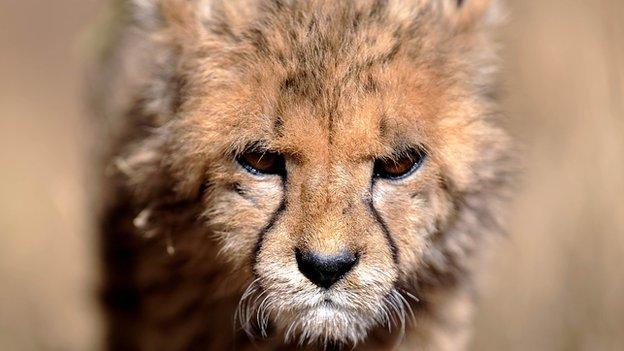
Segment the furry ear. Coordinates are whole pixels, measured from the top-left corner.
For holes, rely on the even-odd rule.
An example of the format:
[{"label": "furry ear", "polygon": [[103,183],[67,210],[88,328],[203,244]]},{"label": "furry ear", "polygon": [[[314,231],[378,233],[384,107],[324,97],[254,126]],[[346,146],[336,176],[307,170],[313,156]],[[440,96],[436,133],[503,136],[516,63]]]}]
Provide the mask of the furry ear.
[{"label": "furry ear", "polygon": [[[108,174],[119,177],[138,203],[145,204],[150,203],[154,206],[158,205],[157,201],[177,201],[192,198],[198,195],[205,170],[204,165],[205,157],[197,151],[195,145],[188,145],[179,138],[174,138],[176,128],[185,128],[180,125],[175,126],[167,125],[160,128],[144,139],[130,146],[120,155],[114,159]],[[170,157],[175,152],[179,153],[176,158]]]},{"label": "furry ear", "polygon": [[476,27],[492,25],[498,23],[501,16],[500,12],[500,1],[496,0],[443,0],[443,10],[446,16],[459,31],[472,29]]},{"label": "furry ear", "polygon": [[162,170],[165,163],[166,147],[166,137],[161,133],[155,134],[142,141],[127,148],[123,154],[116,157],[113,161],[108,171],[110,175],[120,178],[122,182],[132,194],[136,201],[140,203],[147,203],[153,198],[164,197],[168,196],[167,192],[170,191],[172,182],[170,178]]},{"label": "furry ear", "polygon": [[131,0],[129,3],[131,7],[131,12],[134,16],[137,21],[143,23],[150,23],[154,24],[158,22],[160,18],[160,0]]},{"label": "furry ear", "polygon": [[152,31],[167,30],[177,32],[185,32],[185,34],[198,34],[197,29],[200,28],[200,21],[199,16],[202,12],[197,7],[204,6],[203,1],[175,0],[129,0],[130,12],[135,23],[145,30]]}]

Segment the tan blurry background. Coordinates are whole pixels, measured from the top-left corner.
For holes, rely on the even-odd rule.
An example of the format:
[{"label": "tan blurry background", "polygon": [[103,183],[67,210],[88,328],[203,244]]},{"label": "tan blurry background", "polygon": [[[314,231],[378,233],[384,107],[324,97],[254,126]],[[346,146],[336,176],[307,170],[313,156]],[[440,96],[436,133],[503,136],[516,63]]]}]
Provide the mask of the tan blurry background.
[{"label": "tan blurry background", "polygon": [[[473,350],[624,350],[624,0],[509,0],[511,18],[504,32],[506,103],[511,131],[523,142],[526,173],[511,215],[511,236],[497,246],[481,301]],[[101,329],[91,298],[96,280],[96,250],[87,217],[86,152],[89,143],[88,122],[81,105],[82,64],[88,44],[86,26],[93,22],[104,0],[0,0],[0,350],[96,350]]]}]

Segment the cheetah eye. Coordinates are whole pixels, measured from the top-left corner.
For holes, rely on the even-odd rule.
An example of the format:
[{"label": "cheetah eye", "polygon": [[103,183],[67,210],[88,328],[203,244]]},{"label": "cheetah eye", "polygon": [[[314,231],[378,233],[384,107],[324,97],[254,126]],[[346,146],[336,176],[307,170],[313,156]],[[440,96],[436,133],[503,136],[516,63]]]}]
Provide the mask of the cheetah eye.
[{"label": "cheetah eye", "polygon": [[426,157],[426,153],[421,148],[416,148],[414,149],[410,149],[406,152],[402,152],[394,156],[379,158],[375,160],[373,175],[377,178],[396,180],[402,179],[410,175],[418,169],[419,169]]},{"label": "cheetah eye", "polygon": [[249,150],[237,157],[237,161],[244,169],[253,174],[258,175],[281,175],[285,174],[285,164],[283,156],[276,152],[256,150]]}]

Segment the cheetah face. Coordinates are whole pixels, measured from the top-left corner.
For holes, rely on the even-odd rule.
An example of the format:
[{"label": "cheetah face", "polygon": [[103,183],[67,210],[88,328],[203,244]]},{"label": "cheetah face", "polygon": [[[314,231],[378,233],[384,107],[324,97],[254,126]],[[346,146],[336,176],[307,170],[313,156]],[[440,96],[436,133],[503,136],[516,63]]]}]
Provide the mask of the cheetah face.
[{"label": "cheetah face", "polygon": [[165,139],[157,169],[164,167],[174,182],[172,189],[186,195],[205,184],[200,206],[204,223],[219,249],[219,256],[229,264],[229,273],[246,281],[237,315],[240,322],[250,332],[277,330],[289,341],[358,343],[375,327],[400,328],[410,315],[412,303],[419,297],[413,283],[446,265],[446,254],[455,250],[445,239],[458,217],[466,194],[479,194],[498,173],[495,163],[504,147],[505,135],[485,118],[494,114],[489,96],[483,93],[489,81],[481,68],[485,63],[484,50],[474,50],[484,38],[474,30],[456,26],[466,18],[450,19],[448,6],[432,6],[431,2],[367,1],[347,6],[347,2],[295,2],[262,7],[254,13],[254,20],[226,24],[233,11],[215,12],[215,19],[203,20],[200,34],[178,41],[180,79],[174,119],[160,127]]}]

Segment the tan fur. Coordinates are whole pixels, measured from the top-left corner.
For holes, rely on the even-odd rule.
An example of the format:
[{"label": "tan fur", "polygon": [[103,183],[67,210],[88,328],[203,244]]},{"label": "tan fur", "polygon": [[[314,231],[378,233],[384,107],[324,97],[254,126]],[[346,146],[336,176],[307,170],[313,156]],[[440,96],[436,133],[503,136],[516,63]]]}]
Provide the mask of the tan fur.
[{"label": "tan fur", "polygon": [[[495,54],[489,31],[496,17],[493,6],[482,0],[449,1],[443,0],[373,0],[351,1],[248,0],[230,1],[135,0],[117,2],[108,46],[95,79],[94,107],[105,130],[100,204],[106,303],[109,319],[109,345],[110,349],[189,350],[259,349],[356,345],[358,349],[461,350],[468,340],[473,294],[472,278],[485,238],[500,231],[499,210],[511,168],[506,134],[496,125],[495,83],[492,76]],[[349,249],[361,253],[357,266],[328,291],[323,292],[299,273],[294,253],[295,247],[330,254]],[[373,160],[410,145],[421,145],[428,153],[424,164],[414,175],[400,181],[372,180]],[[286,155],[287,176],[255,176],[241,169],[234,157],[254,142]]]}]

